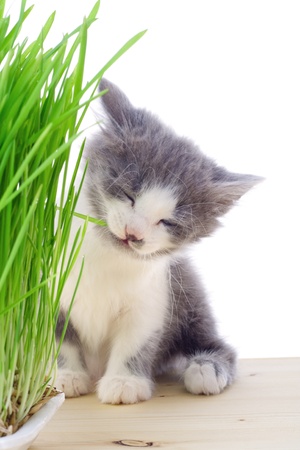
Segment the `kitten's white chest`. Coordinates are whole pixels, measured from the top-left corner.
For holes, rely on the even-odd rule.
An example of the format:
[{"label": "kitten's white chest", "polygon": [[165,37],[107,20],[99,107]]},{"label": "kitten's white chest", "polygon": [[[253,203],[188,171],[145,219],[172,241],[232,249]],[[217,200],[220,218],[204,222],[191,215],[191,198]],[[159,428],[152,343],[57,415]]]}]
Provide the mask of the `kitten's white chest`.
[{"label": "kitten's white chest", "polygon": [[[79,333],[80,337],[88,352],[106,354],[116,339],[126,339],[126,332],[133,328],[137,330],[137,340],[141,340],[156,329],[158,330],[162,328],[166,313],[168,300],[168,284],[167,280],[168,266],[167,260],[151,261],[141,261],[121,255],[112,251],[106,251],[105,246],[99,251],[91,251],[90,242],[92,235],[87,237],[85,247],[85,264],[83,273],[72,310],[71,319]],[[71,295],[71,291],[79,268],[71,275],[69,283],[63,295],[62,302],[63,309],[67,310]]]}]

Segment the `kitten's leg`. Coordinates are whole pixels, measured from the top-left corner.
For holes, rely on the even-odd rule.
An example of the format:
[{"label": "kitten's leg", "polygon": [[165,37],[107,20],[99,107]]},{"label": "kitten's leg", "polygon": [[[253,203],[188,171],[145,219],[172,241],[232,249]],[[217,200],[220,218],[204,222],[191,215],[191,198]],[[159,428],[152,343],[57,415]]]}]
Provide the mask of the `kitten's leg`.
[{"label": "kitten's leg", "polygon": [[[104,375],[99,381],[97,385],[97,394],[99,399],[104,403],[121,404],[119,403],[130,404],[148,400],[151,396],[153,391],[152,370],[154,356],[157,344],[157,339],[154,335],[145,337],[142,333],[143,329],[127,329],[125,333],[120,333],[116,340],[112,348],[106,371]],[[142,327],[143,323],[138,325]]]},{"label": "kitten's leg", "polygon": [[173,341],[171,345],[176,349],[178,353],[186,357],[186,367],[183,376],[186,389],[193,394],[218,394],[234,380],[236,369],[236,352],[220,338],[217,331],[215,321],[204,291],[198,276],[189,265],[187,261],[183,260],[172,267],[173,310],[172,311],[173,321],[172,325],[173,331]]},{"label": "kitten's leg", "polygon": [[[58,373],[54,384],[57,389],[63,391],[67,397],[77,397],[91,392],[92,388],[92,384],[89,376],[86,370],[81,353],[81,348],[79,338],[70,321],[62,344],[58,361]],[[59,339],[64,323],[65,319],[62,313],[60,313],[57,328],[57,336]]]},{"label": "kitten's leg", "polygon": [[[137,357],[130,357],[129,355],[125,358],[121,356],[124,352],[116,346],[113,350],[105,375],[99,381],[97,385],[97,394],[99,399],[104,403],[121,404],[119,403],[130,404],[147,400],[152,397],[153,387],[153,382],[151,378],[151,368],[150,368],[152,356],[145,345],[142,350],[144,354]],[[148,355],[148,362],[146,359]]]}]

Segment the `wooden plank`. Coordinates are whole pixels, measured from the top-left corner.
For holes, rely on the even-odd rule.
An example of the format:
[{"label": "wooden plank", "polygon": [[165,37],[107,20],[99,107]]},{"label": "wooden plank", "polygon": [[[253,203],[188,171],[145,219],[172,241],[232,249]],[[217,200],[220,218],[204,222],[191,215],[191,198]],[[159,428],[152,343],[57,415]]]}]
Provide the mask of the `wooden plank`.
[{"label": "wooden plank", "polygon": [[234,385],[218,396],[194,396],[186,392],[181,384],[169,377],[160,379],[154,397],[149,401],[134,405],[102,405],[94,395],[67,400],[33,445],[32,450],[60,449],[71,450],[138,448],[161,448],[178,450],[300,450],[300,358],[284,358],[282,359],[261,359],[240,361],[238,378]]}]

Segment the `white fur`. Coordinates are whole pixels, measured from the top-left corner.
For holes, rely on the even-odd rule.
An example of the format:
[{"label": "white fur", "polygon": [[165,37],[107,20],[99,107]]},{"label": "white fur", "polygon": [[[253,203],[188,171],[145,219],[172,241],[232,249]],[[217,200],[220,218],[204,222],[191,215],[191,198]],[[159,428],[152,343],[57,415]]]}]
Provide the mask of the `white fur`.
[{"label": "white fur", "polygon": [[60,369],[59,372],[57,379],[56,377],[55,385],[57,389],[63,391],[67,397],[77,397],[81,395],[84,395],[90,392],[92,388],[91,381],[87,373],[82,371],[74,371],[66,369]]},{"label": "white fur", "polygon": [[91,391],[92,387],[91,380],[89,376],[85,371],[81,361],[78,357],[77,351],[75,347],[71,345],[67,342],[64,342],[62,346],[60,351],[60,355],[65,364],[60,365],[60,369],[56,378],[55,385],[57,389],[63,391],[67,397],[77,397],[86,394]]},{"label": "white fur", "polygon": [[186,388],[190,393],[195,394],[203,394],[207,395],[214,394],[219,394],[225,387],[228,383],[227,377],[225,373],[216,374],[214,366],[209,362],[201,364],[193,362],[186,371],[184,375],[184,381]]},{"label": "white fur", "polygon": [[106,376],[102,377],[98,383],[97,388],[97,393],[100,400],[104,403],[108,403],[117,404],[121,403],[130,404],[147,400],[152,396],[153,385],[150,380],[140,377],[132,375],[128,376],[113,376],[115,377]]},{"label": "white fur", "polygon": [[[60,386],[67,386],[67,395],[78,395],[89,390],[89,379],[96,381],[106,374],[98,383],[97,392],[100,399],[106,403],[134,403],[151,397],[152,386],[149,380],[128,374],[126,362],[137,353],[154,333],[162,330],[166,314],[168,299],[168,278],[169,256],[151,260],[136,257],[134,252],[147,255],[171,244],[168,239],[168,234],[159,221],[164,218],[169,219],[175,206],[175,201],[170,192],[156,189],[145,193],[141,198],[136,200],[134,208],[129,203],[116,200],[106,201],[107,219],[109,230],[121,239],[125,239],[124,231],[126,226],[130,232],[145,240],[145,246],[137,248],[130,242],[131,248],[125,251],[107,238],[106,231],[89,224],[78,261],[67,281],[61,300],[62,311],[68,310],[80,268],[84,256],[84,268],[71,313],[72,322],[79,335],[84,347],[84,357],[89,377],[83,376],[79,358],[63,344],[62,355],[70,371],[60,373],[58,378]],[[79,212],[91,215],[83,195]],[[77,219],[74,224],[74,233],[78,225]]]}]

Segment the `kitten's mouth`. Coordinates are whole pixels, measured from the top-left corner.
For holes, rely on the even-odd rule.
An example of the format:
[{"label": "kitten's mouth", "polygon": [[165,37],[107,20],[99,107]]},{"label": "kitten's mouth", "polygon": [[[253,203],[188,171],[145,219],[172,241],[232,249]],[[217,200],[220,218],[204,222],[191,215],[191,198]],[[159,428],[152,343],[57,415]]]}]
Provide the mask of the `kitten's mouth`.
[{"label": "kitten's mouth", "polygon": [[128,239],[124,239],[120,238],[113,233],[111,233],[111,235],[114,239],[115,242],[121,247],[129,250],[133,250],[131,246],[129,245],[129,241]]},{"label": "kitten's mouth", "polygon": [[142,257],[144,259],[142,260],[149,259],[153,259],[155,256],[160,257],[164,255],[167,255],[171,252],[167,250],[167,249],[154,252],[155,253],[140,255],[132,245],[130,245],[130,240],[120,238],[113,233],[111,231],[110,234],[114,241],[117,246],[124,249],[124,251],[127,251],[132,255],[138,258]]},{"label": "kitten's mouth", "polygon": [[112,234],[116,243],[117,243],[118,247],[124,249],[124,250],[129,252],[134,255],[139,256],[139,255],[135,247],[134,243],[130,243],[132,242],[128,239],[123,239],[113,234]]}]

